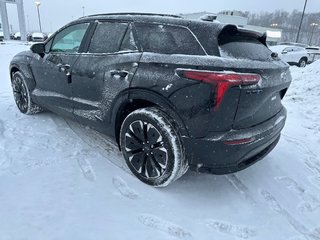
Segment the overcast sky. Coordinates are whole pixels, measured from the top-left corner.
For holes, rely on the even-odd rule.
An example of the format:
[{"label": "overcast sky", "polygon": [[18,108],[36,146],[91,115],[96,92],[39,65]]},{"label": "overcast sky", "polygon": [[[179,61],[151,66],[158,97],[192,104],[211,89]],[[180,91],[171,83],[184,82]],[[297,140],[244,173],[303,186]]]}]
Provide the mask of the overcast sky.
[{"label": "overcast sky", "polygon": [[[226,0],[222,1],[216,0],[163,0],[159,1],[147,0],[114,0],[110,1],[106,0],[41,0],[41,5],[40,10],[42,23],[44,31],[48,32],[52,32],[69,22],[82,16],[83,6],[86,15],[90,14],[114,12],[146,12],[169,13],[177,14],[178,13],[187,13],[204,11],[213,12],[218,12],[224,10],[237,10],[257,12],[264,11],[272,11],[278,9],[282,9],[287,11],[291,11],[295,9],[302,11],[304,0]],[[38,30],[37,13],[34,0],[24,0],[24,5],[26,16],[27,27],[29,31]],[[18,30],[17,15],[14,5],[8,4],[8,9],[9,19],[13,26],[13,30]],[[309,0],[306,12],[320,12],[320,0]]]}]

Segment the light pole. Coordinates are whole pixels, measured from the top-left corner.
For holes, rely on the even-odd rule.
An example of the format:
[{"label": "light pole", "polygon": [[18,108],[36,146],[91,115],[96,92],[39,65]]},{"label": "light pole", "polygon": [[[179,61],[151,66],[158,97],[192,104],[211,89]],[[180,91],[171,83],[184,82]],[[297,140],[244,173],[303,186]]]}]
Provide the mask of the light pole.
[{"label": "light pole", "polygon": [[40,14],[40,10],[39,10],[41,3],[40,1],[35,1],[35,2],[37,9],[38,17],[40,32],[42,33],[41,21]]},{"label": "light pole", "polygon": [[311,24],[312,28],[312,33],[310,38],[309,45],[311,45],[314,32],[315,28],[320,25],[316,23],[313,23]]},{"label": "light pole", "polygon": [[305,13],[307,2],[309,0],[305,0],[305,3],[301,19],[299,27],[297,36],[296,43],[298,43],[301,29],[303,21],[303,20]]},{"label": "light pole", "polygon": [[85,15],[85,8],[86,7],[82,6],[83,14],[83,18]]}]

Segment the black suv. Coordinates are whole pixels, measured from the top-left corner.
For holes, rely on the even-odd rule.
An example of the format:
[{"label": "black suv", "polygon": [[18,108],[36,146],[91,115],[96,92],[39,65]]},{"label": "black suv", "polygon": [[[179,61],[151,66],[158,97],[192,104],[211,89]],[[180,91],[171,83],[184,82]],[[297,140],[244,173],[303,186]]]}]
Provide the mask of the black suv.
[{"label": "black suv", "polygon": [[218,174],[226,174],[241,170],[253,164],[265,156],[276,146],[286,119],[286,111],[281,102],[291,82],[289,67],[267,48],[265,35],[228,25],[204,21],[189,21],[176,16],[148,14],[127,13],[123,14],[108,14],[88,16],[72,22],[55,33],[44,43],[39,43],[32,46],[30,51],[21,53],[14,57],[10,66],[10,71],[16,104],[22,113],[31,114],[45,110],[49,110],[89,126],[113,138],[118,144],[131,171],[142,181],[153,186],[165,186],[182,176],[190,168],[196,171]]}]

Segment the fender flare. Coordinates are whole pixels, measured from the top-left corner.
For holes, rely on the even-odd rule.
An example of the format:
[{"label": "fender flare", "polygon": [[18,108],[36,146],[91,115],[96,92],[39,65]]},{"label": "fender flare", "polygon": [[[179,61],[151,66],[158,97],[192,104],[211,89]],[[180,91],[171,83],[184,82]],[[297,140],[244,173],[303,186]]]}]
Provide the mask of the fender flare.
[{"label": "fender flare", "polygon": [[31,92],[35,89],[36,85],[36,81],[35,80],[31,69],[29,65],[30,64],[24,64],[12,63],[10,66],[10,78],[12,81],[12,73],[14,69],[16,69],[21,72],[21,73],[24,77],[28,87],[29,91]]},{"label": "fender flare", "polygon": [[171,102],[163,96],[158,93],[148,89],[138,88],[128,89],[119,94],[117,98],[116,98],[112,107],[110,117],[110,121],[111,125],[114,130],[114,134],[116,138],[116,126],[119,115],[125,107],[133,101],[138,100],[149,102],[163,110],[167,114],[173,119],[180,132],[182,136],[189,136],[187,128],[182,119],[177,112],[175,108]]}]

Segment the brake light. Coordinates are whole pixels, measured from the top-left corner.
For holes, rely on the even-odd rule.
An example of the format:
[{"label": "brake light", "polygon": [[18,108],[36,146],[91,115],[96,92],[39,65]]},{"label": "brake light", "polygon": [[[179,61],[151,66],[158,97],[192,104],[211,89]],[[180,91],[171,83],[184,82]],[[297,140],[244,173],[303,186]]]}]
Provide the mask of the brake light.
[{"label": "brake light", "polygon": [[221,104],[224,96],[228,89],[234,86],[246,85],[250,85],[257,84],[261,80],[261,76],[257,74],[238,73],[232,72],[217,72],[207,71],[185,70],[179,70],[180,74],[182,77],[203,82],[214,85],[215,87],[214,111],[218,111]]}]

